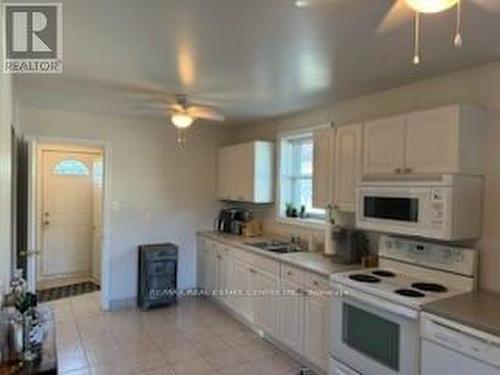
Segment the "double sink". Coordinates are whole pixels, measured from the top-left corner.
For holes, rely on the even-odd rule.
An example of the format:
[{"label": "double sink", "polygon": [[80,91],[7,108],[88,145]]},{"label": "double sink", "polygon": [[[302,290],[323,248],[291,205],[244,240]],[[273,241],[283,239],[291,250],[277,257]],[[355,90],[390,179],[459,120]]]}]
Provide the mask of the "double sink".
[{"label": "double sink", "polygon": [[270,241],[254,242],[246,242],[245,245],[251,246],[262,250],[277,253],[285,254],[290,253],[294,253],[304,251],[298,244],[290,242],[280,241],[274,241]]}]

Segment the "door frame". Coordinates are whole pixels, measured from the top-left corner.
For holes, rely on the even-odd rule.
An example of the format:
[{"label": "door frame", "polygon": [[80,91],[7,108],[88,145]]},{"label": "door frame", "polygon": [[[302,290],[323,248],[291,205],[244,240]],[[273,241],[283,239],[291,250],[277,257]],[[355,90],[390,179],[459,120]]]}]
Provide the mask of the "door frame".
[{"label": "door frame", "polygon": [[[28,195],[29,199],[28,206],[29,228],[28,233],[30,249],[37,249],[40,243],[40,234],[38,220],[38,212],[40,205],[41,178],[40,178],[38,161],[41,155],[41,151],[40,146],[47,145],[57,146],[70,145],[77,147],[82,145],[82,149],[90,147],[95,147],[102,150],[104,177],[103,177],[102,210],[102,232],[101,255],[101,276],[100,280],[101,292],[101,306],[103,310],[110,310],[110,296],[111,246],[110,242],[111,236],[111,215],[112,211],[111,184],[111,155],[112,157],[111,142],[97,139],[87,139],[28,135],[24,138],[30,143],[30,152],[29,156],[30,166],[28,186]],[[30,280],[32,283],[37,281]]]}]

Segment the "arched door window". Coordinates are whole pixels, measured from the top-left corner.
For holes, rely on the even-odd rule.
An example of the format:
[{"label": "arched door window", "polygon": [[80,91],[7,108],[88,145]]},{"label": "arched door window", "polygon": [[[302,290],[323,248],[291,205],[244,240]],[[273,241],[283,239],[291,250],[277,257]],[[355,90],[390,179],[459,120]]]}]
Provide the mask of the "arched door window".
[{"label": "arched door window", "polygon": [[90,174],[89,170],[87,166],[82,162],[78,160],[72,159],[68,159],[58,162],[54,168],[53,172],[55,175],[78,176],[85,176]]}]

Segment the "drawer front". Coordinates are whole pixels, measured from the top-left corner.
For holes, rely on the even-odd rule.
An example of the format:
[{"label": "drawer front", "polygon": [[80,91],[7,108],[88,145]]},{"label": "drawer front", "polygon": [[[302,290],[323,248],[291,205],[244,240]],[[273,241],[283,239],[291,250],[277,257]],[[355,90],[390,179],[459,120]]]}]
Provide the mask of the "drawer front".
[{"label": "drawer front", "polygon": [[255,264],[256,260],[255,261],[256,256],[253,254],[247,251],[236,248],[233,248],[231,252],[232,257],[236,259],[241,262],[246,263],[251,265]]},{"label": "drawer front", "polygon": [[261,270],[268,273],[272,275],[279,276],[280,264],[278,261],[264,257],[256,256],[254,260],[253,264],[257,270]]},{"label": "drawer front", "polygon": [[306,285],[306,272],[296,267],[291,266],[286,264],[282,264],[281,270],[281,274],[282,278],[298,283],[302,285]]},{"label": "drawer front", "polygon": [[220,244],[218,247],[219,254],[225,257],[228,257],[233,255],[233,248],[232,248],[229,246],[224,244]]},{"label": "drawer front", "polygon": [[306,275],[306,284],[307,288],[311,290],[326,291],[330,290],[330,286],[329,283],[328,278],[314,273],[307,272]]}]

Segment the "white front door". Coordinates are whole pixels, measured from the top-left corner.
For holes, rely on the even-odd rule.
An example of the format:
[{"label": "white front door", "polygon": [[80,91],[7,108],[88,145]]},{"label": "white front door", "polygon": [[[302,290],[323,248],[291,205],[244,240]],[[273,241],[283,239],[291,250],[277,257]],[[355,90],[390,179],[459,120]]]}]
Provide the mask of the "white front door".
[{"label": "white front door", "polygon": [[40,270],[40,280],[62,276],[81,275],[89,275],[91,268],[93,212],[93,195],[92,164],[96,156],[92,154],[79,152],[53,151],[47,150],[42,152],[42,205],[41,209],[42,249],[42,260]]}]

